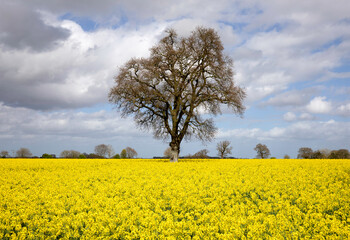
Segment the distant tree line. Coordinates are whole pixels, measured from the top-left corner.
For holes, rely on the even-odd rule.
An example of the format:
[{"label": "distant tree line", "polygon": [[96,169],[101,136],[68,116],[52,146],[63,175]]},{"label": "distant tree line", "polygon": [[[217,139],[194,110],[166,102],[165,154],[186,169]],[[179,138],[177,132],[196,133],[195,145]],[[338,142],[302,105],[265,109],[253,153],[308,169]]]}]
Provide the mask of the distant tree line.
[{"label": "distant tree line", "polygon": [[[135,149],[128,147],[124,148],[120,153],[116,153],[111,145],[101,144],[94,147],[94,153],[80,153],[79,151],[71,150],[65,150],[60,153],[59,158],[66,158],[95,159],[100,158],[129,159],[136,158],[138,154]],[[326,149],[322,149],[314,151],[308,147],[299,147],[297,158],[302,159],[350,159],[350,152],[346,149],[332,150]],[[198,159],[217,158],[225,159],[226,158],[235,158],[231,156],[233,147],[232,148],[230,141],[225,140],[217,143],[216,148],[218,154],[214,157],[209,156],[209,149],[203,149],[193,154],[188,154],[180,158]],[[0,158],[8,158],[13,157],[18,158],[39,158],[34,156],[28,148],[21,148],[14,152],[12,157],[8,151],[4,150],[0,152]],[[270,157],[271,155],[269,148],[264,144],[258,143],[254,149],[257,153],[256,158],[266,159]],[[170,159],[172,155],[172,151],[170,147],[164,151],[163,157],[153,157],[156,158]],[[40,158],[56,158],[55,154],[44,153]],[[284,158],[289,160],[290,156],[286,154]]]},{"label": "distant tree line", "polygon": [[306,159],[350,159],[350,154],[349,150],[345,149],[334,150],[324,149],[314,151],[310,148],[306,147],[303,147],[299,149],[297,158]]},{"label": "distant tree line", "polygon": [[[302,159],[350,159],[350,154],[349,150],[345,149],[333,150],[324,149],[313,151],[311,148],[301,147],[298,152],[297,158]],[[232,153],[232,148],[229,141],[225,140],[218,143],[216,149],[218,158],[224,159],[225,158],[234,158],[227,155]],[[268,147],[264,144],[258,143],[254,149],[257,153],[256,158],[264,159],[268,158],[275,159],[275,157],[270,157],[271,153]],[[215,157],[211,157],[207,154],[210,152],[206,149],[203,149],[194,154],[189,154],[181,158],[217,158]],[[170,158],[170,147],[164,153],[164,158]],[[284,159],[290,159],[290,156],[288,154],[284,154]]]},{"label": "distant tree line", "polygon": [[[123,159],[129,159],[137,157],[138,154],[134,148],[128,147],[122,150],[120,154],[118,153],[116,154],[112,146],[104,144],[100,144],[95,146],[94,153],[82,153],[78,151],[74,150],[65,150],[60,153],[59,157],[62,158],[86,159],[108,158]],[[12,158],[10,157],[19,158],[39,158],[39,157],[33,155],[28,148],[21,148],[15,152],[12,157],[8,151],[4,150],[0,152],[0,158]],[[51,158],[56,158],[55,154],[44,153],[40,158],[50,159]]]},{"label": "distant tree line", "polygon": [[94,153],[86,154],[88,153],[82,153],[72,150],[67,150],[63,151],[60,155],[61,158],[77,158],[98,159],[105,158],[124,159],[129,159],[137,157],[137,151],[130,147],[126,147],[126,148],[122,150],[120,154],[115,152],[112,146],[110,145],[102,144],[98,144],[100,145],[95,146]]}]

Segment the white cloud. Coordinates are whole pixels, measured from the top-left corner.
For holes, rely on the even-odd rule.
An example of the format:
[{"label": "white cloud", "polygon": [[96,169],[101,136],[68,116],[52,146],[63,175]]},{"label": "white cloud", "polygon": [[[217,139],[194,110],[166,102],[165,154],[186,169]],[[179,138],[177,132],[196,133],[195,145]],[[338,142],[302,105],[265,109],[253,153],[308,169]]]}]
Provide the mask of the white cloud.
[{"label": "white cloud", "polygon": [[67,137],[72,136],[85,138],[112,138],[117,136],[121,137],[132,136],[148,136],[150,135],[138,130],[131,119],[123,119],[118,114],[102,110],[90,113],[69,111],[67,112],[40,112],[25,108],[14,108],[0,104],[0,139],[5,134],[15,139],[31,136],[38,136],[38,137],[46,135],[61,137]]},{"label": "white cloud", "polygon": [[332,108],[332,103],[325,100],[327,98],[325,97],[314,97],[306,107],[307,110],[312,113],[316,113],[327,114],[331,112]]},{"label": "white cloud", "polygon": [[325,122],[319,121],[304,121],[296,122],[286,127],[274,127],[268,130],[264,130],[259,128],[247,129],[239,129],[227,130],[219,129],[217,137],[220,138],[232,138],[243,139],[247,138],[261,140],[271,140],[278,141],[282,144],[280,141],[299,140],[304,141],[318,141],[322,140],[324,142],[337,141],[341,143],[347,142],[350,137],[350,122],[338,122],[334,120],[330,120]]},{"label": "white cloud", "polygon": [[221,138],[235,137],[240,138],[254,138],[259,135],[260,135],[261,131],[262,133],[261,129],[255,128],[251,128],[253,129],[239,129],[225,130],[219,129],[217,134],[216,137]]},{"label": "white cloud", "polygon": [[[296,4],[286,1],[278,1],[272,0],[261,2],[252,1],[262,10],[258,15],[253,14],[249,16],[251,20],[247,21],[248,25],[245,29],[256,33],[247,36],[235,52],[235,63],[238,81],[251,90],[248,96],[252,101],[259,101],[267,96],[271,96],[286,89],[289,84],[307,80],[312,81],[318,80],[327,81],[335,77],[339,77],[340,73],[333,73],[333,68],[341,66],[346,60],[346,56],[350,56],[350,50],[344,47],[350,45],[350,37],[349,24],[343,20],[348,18],[346,13],[350,6],[349,1],[342,1],[341,5],[334,6],[325,1],[317,2],[308,0],[308,4],[300,3]],[[271,82],[262,83],[261,79],[268,80],[270,75],[280,73],[279,82],[276,92],[265,91],[264,95],[253,89],[257,87],[271,86]],[[308,100],[303,97],[293,96],[290,102],[302,105],[304,100]],[[276,100],[274,104],[284,104]],[[311,8],[311,3],[315,5]],[[340,74],[345,76],[348,74]]]},{"label": "white cloud", "polygon": [[288,112],[284,114],[283,117],[284,120],[289,122],[294,121],[298,118],[297,117],[294,113],[290,112]]},{"label": "white cloud", "polygon": [[317,92],[317,88],[307,88],[309,89],[296,90],[292,90],[285,92],[277,94],[261,104],[261,105],[266,106],[273,105],[271,106],[286,107],[299,107],[304,105],[308,103],[311,97]]},{"label": "white cloud", "polygon": [[306,121],[315,120],[315,117],[309,113],[301,113],[299,116],[292,112],[288,112],[283,115],[283,120],[288,122],[301,121]]},{"label": "white cloud", "polygon": [[286,132],[286,129],[285,128],[275,127],[273,128],[267,132],[266,137],[271,138],[280,138],[284,136]]},{"label": "white cloud", "polygon": [[337,109],[338,114],[339,114],[343,116],[350,116],[350,103],[345,103],[347,104],[340,105]]},{"label": "white cloud", "polygon": [[312,114],[308,113],[302,113],[299,117],[300,120],[308,121],[309,120],[314,120],[315,118]]},{"label": "white cloud", "polygon": [[113,78],[117,73],[118,67],[132,57],[139,57],[148,55],[149,48],[153,45],[156,40],[157,35],[163,31],[163,26],[155,25],[146,26],[137,31],[121,28],[116,30],[108,29],[101,29],[94,32],[84,32],[80,26],[68,20],[52,22],[52,26],[59,24],[61,28],[68,29],[71,33],[70,37],[55,49],[43,52],[31,52],[20,50],[7,51],[0,48],[0,71],[0,75],[2,83],[0,100],[9,105],[22,106],[37,109],[48,109],[75,108],[91,106],[97,103],[107,102],[107,96],[109,89],[114,82]]}]

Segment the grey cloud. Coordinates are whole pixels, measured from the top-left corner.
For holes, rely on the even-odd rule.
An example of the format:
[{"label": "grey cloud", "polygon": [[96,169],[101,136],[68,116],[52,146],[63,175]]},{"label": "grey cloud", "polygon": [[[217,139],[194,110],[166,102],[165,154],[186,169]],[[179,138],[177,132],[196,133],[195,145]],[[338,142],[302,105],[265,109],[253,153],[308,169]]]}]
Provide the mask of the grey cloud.
[{"label": "grey cloud", "polygon": [[[126,20],[130,23],[135,24],[144,24],[144,22],[161,21],[170,21],[181,18],[206,19],[210,18],[216,20],[223,15],[230,15],[229,7],[232,5],[232,2],[227,0],[213,2],[209,0],[201,0],[189,1],[183,0],[175,2],[170,0],[157,1],[129,0],[107,0],[97,1],[93,0],[77,1],[72,1],[52,0],[48,1],[44,0],[33,0],[29,1],[25,0],[14,0],[22,4],[40,9],[46,10],[58,14],[63,14],[70,13],[75,16],[82,17],[87,16],[100,24],[105,24],[114,25]],[[203,12],[206,13],[204,18]]]},{"label": "grey cloud", "polygon": [[90,106],[107,101],[107,95],[108,89],[104,87],[97,87],[91,90],[81,94],[74,92],[77,89],[70,89],[62,85],[60,86],[56,84],[47,84],[39,85],[35,87],[21,86],[9,83],[8,83],[5,88],[1,88],[0,91],[1,99],[6,100],[6,105],[16,107],[24,107],[37,110],[49,110],[72,109]]},{"label": "grey cloud", "polygon": [[312,96],[317,92],[317,88],[308,88],[310,89],[297,90],[293,90],[281,93],[274,96],[269,99],[261,104],[261,106],[267,106],[269,105],[281,107],[297,107],[302,106],[308,103]]},{"label": "grey cloud", "polygon": [[20,107],[9,107],[0,102],[0,150],[7,150],[13,155],[12,151],[24,147],[29,148],[35,155],[40,156],[45,152],[54,153],[59,155],[61,151],[72,149],[84,152],[93,152],[94,146],[103,143],[113,145],[114,149],[119,152],[127,146],[135,148],[140,156],[147,157],[162,154],[166,146],[160,141],[154,140],[151,133],[141,131],[136,127],[131,119],[124,119],[114,112],[101,111],[88,113],[68,111],[62,112],[42,112]]},{"label": "grey cloud", "polygon": [[247,129],[219,130],[218,137],[221,138],[227,138],[231,137],[238,138],[249,138],[261,140],[275,140],[279,141],[284,140],[317,141],[321,140],[325,143],[335,141],[341,145],[345,142],[350,138],[350,122],[337,122],[333,120],[330,120],[325,122],[317,121],[302,121],[296,122],[285,127],[275,127],[268,130],[264,130],[259,128]]},{"label": "grey cloud", "polygon": [[66,112],[40,112],[26,108],[5,106],[0,101],[0,140],[5,134],[10,135],[14,138],[19,137],[29,137],[33,135],[40,136],[46,135],[63,136],[69,137],[70,136],[80,137],[109,138],[116,136],[138,136],[136,137],[148,136],[147,133],[138,130],[130,119],[122,119],[117,113],[102,111],[89,113],[68,111]]},{"label": "grey cloud", "polygon": [[9,106],[24,107],[39,110],[72,109],[83,107],[89,107],[99,103],[106,103],[109,89],[114,84],[113,77],[117,72],[118,67],[131,57],[148,55],[148,50],[153,44],[158,32],[164,31],[162,26],[150,25],[135,31],[122,28],[115,30],[106,29],[98,30],[92,33],[83,31],[77,24],[71,21],[58,22],[71,31],[71,37],[65,40],[63,45],[49,51],[41,52],[26,51],[20,49],[9,51],[4,51],[0,48],[0,94],[0,101]]},{"label": "grey cloud", "polygon": [[36,51],[40,51],[50,49],[53,47],[57,46],[58,42],[66,39],[70,34],[68,30],[63,28],[46,25],[41,18],[40,13],[35,11],[34,9],[28,8],[15,2],[6,2],[1,4],[0,13],[0,44],[2,43],[6,47],[12,49],[28,49]]}]

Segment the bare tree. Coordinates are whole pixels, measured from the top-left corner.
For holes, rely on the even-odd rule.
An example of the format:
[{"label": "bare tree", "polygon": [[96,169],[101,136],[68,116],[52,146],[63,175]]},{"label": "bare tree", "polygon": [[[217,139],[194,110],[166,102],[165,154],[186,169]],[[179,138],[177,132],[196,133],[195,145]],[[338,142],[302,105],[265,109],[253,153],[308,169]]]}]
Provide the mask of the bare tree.
[{"label": "bare tree", "polygon": [[297,158],[307,159],[311,159],[313,154],[313,150],[311,148],[305,147],[301,147],[303,148],[299,148],[298,154]]},{"label": "bare tree", "polygon": [[331,150],[324,148],[319,150],[320,152],[323,156],[323,158],[328,158],[331,153]]},{"label": "bare tree", "polygon": [[61,152],[60,157],[63,158],[79,158],[80,154],[80,152],[73,150],[65,150]]},{"label": "bare tree", "polygon": [[263,159],[267,158],[271,155],[269,150],[267,146],[263,144],[259,144],[261,143],[257,144],[255,148],[254,149],[256,152],[257,150],[257,158],[261,158]]},{"label": "bare tree", "polygon": [[126,152],[126,158],[133,158],[137,156],[137,152],[132,148],[131,147],[127,147],[125,148]]},{"label": "bare tree", "polygon": [[104,144],[100,144],[96,146],[95,146],[94,150],[95,154],[101,156],[101,157],[105,157],[107,155],[108,147],[108,146]]},{"label": "bare tree", "polygon": [[203,149],[201,150],[196,153],[192,155],[190,155],[184,158],[194,158],[201,159],[205,159],[209,158],[208,153],[210,152],[206,149]]},{"label": "bare tree", "polygon": [[180,145],[183,139],[189,139],[194,136],[203,141],[210,140],[214,137],[216,130],[212,119],[205,119],[201,116],[203,112],[214,116],[221,113],[221,105],[227,105],[238,115],[242,116],[244,111],[243,100],[245,96],[245,91],[234,84],[232,62],[231,58],[222,53],[224,49],[218,34],[212,29],[199,27],[189,37],[179,37],[175,31],[171,29],[166,32],[166,36],[155,46],[151,50],[150,58],[132,59],[123,66],[115,79],[116,85],[110,90],[109,99],[122,113],[122,117],[132,115],[139,126],[145,129],[153,129],[154,136],[165,140],[170,138],[170,145],[172,152],[170,160],[177,163],[180,150]]},{"label": "bare tree", "polygon": [[232,151],[232,147],[228,146],[230,145],[230,142],[226,140],[224,141],[222,141],[218,143],[216,148],[218,152],[218,156],[223,159],[224,158],[228,156],[228,154],[229,154],[233,153],[230,151]]},{"label": "bare tree", "polygon": [[169,146],[164,152],[164,157],[169,158],[171,158],[172,154],[171,153],[171,149]]},{"label": "bare tree", "polygon": [[94,150],[96,155],[98,155],[102,157],[107,157],[111,158],[114,154],[113,146],[104,144],[100,144],[94,147],[96,148]]},{"label": "bare tree", "polygon": [[108,158],[112,158],[115,154],[115,152],[112,146],[110,145],[108,145],[108,149],[107,154]]},{"label": "bare tree", "polygon": [[21,158],[28,158],[32,156],[32,154],[28,148],[20,148],[20,149],[16,151],[16,157]]},{"label": "bare tree", "polygon": [[4,150],[2,152],[1,150],[0,157],[4,158],[8,158],[10,156],[8,151]]}]

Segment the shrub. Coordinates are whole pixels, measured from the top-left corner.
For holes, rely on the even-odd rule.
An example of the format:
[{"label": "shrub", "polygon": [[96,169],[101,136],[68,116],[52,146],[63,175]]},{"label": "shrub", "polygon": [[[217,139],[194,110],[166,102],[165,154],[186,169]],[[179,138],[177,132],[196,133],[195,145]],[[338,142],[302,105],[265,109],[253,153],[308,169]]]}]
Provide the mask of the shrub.
[{"label": "shrub", "polygon": [[127,158],[127,153],[126,149],[124,149],[121,151],[120,158],[125,159]]},{"label": "shrub", "polygon": [[41,157],[41,158],[45,158],[50,159],[54,157],[50,154],[44,153]]}]

